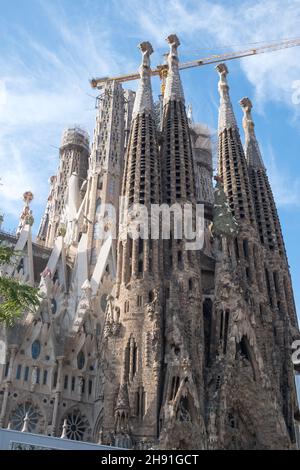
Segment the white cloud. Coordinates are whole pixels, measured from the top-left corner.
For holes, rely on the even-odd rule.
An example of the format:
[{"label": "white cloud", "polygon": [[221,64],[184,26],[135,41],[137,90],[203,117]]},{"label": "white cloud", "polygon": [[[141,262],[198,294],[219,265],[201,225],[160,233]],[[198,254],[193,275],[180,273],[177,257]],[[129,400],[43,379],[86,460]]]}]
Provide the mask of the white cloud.
[{"label": "white cloud", "polygon": [[[300,0],[278,0],[231,2],[218,2],[191,0],[167,0],[163,2],[149,1],[142,8],[138,8],[139,0],[129,0],[124,6],[123,12],[124,18],[135,15],[137,37],[141,34],[159,48],[167,48],[164,38],[172,32],[176,32],[182,41],[181,56],[193,58],[206,57],[215,53],[229,52],[229,50],[242,50],[285,39],[300,36]],[[283,103],[294,113],[290,123],[299,129],[300,106],[295,104],[295,83],[300,83],[300,47],[296,47],[245,58],[239,61],[241,70],[253,87],[252,99],[254,103],[256,112],[264,113],[267,105],[270,101]],[[270,145],[265,154],[265,161],[277,204],[281,206],[300,206],[300,179],[288,169],[286,164],[276,158],[273,150]],[[218,104],[212,99],[212,106],[217,108]],[[223,47],[214,47],[223,43]]]},{"label": "white cloud", "polygon": [[13,31],[1,33],[5,38],[6,49],[0,57],[0,146],[1,210],[15,218],[19,215],[22,205],[22,195],[25,190],[32,190],[39,215],[45,204],[48,190],[48,177],[55,172],[58,164],[58,151],[52,147],[59,147],[59,138],[64,128],[78,123],[92,132],[95,117],[94,100],[89,94],[94,94],[89,87],[88,80],[94,74],[104,75],[118,72],[126,58],[120,57],[112,47],[109,35],[105,30],[93,30],[86,20],[82,19],[72,23],[62,10],[58,13],[57,7],[40,2],[46,10],[48,25],[51,21],[55,31],[53,35],[59,46],[37,41],[33,34],[16,25]]},{"label": "white cloud", "polygon": [[[213,48],[216,44],[231,45],[236,50],[239,44],[242,49],[256,47],[262,44],[250,45],[251,44],[291,38],[299,36],[300,26],[300,15],[299,0],[287,0],[283,3],[279,0],[232,2],[213,3],[206,0],[199,1],[191,0],[187,2],[179,0],[167,0],[163,2],[150,1],[139,8],[139,0],[132,0],[125,3],[123,9],[124,18],[134,17],[138,28],[137,35],[143,33],[143,37],[147,37],[160,47],[165,45],[164,38],[171,32],[176,32],[183,41],[182,50],[189,48],[195,52],[198,48],[198,57],[202,53],[201,48]],[[253,58],[248,58],[240,61],[241,67],[246,76],[255,89],[255,98],[261,103],[271,100],[284,102],[292,107],[292,85],[294,80],[300,79],[300,47],[259,55]]]},{"label": "white cloud", "polygon": [[[25,190],[30,189],[35,193],[36,201],[44,206],[48,189],[47,178],[57,170],[58,153],[52,146],[59,147],[59,136],[64,128],[77,122],[92,130],[95,118],[94,101],[86,94],[91,93],[87,79],[95,75],[110,75],[132,71],[137,68],[137,64],[132,62],[132,56],[121,54],[114,37],[116,23],[110,22],[110,8],[114,7],[118,13],[124,40],[136,38],[136,42],[149,39],[157,49],[157,62],[162,60],[161,54],[168,49],[164,39],[170,32],[176,32],[182,41],[182,54],[185,58],[211,54],[205,48],[209,49],[216,44],[234,45],[247,44],[258,41],[297,36],[300,29],[300,12],[298,0],[286,0],[284,8],[279,0],[223,3],[193,0],[188,1],[172,0],[143,2],[142,8],[140,0],[114,1],[105,6],[87,1],[88,16],[83,8],[81,17],[72,17],[56,2],[39,2],[45,14],[45,22],[52,27],[54,43],[50,44],[18,26],[0,32],[7,47],[0,57],[0,176],[5,184],[1,189],[1,208],[14,215],[20,211],[20,197]],[[300,79],[300,49],[295,48],[281,52],[249,58],[240,62],[241,68],[254,88],[257,100],[263,105],[270,100],[280,100],[299,110],[292,102],[293,82]],[[278,201],[293,201],[291,196],[285,198],[282,194]],[[95,12],[89,11],[92,4]],[[295,190],[299,187],[296,181]]]}]

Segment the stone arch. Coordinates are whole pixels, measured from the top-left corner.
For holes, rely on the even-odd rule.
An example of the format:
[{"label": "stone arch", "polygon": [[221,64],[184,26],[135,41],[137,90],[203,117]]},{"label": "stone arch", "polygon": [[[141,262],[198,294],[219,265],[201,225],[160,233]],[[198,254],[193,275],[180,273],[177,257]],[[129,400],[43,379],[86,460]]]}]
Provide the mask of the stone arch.
[{"label": "stone arch", "polygon": [[256,359],[254,353],[247,335],[243,335],[240,340],[241,341],[236,342],[236,360],[240,357],[245,360],[249,361],[250,364],[252,369],[254,382],[255,381],[256,381],[258,374],[258,369],[256,363]]},{"label": "stone arch", "polygon": [[181,394],[181,395],[177,403],[176,416],[176,420],[180,422],[189,422],[194,423],[197,418],[197,414],[196,409],[192,395],[191,395],[188,390],[186,393]]},{"label": "stone arch", "polygon": [[95,421],[93,432],[93,441],[97,443],[101,443],[102,424],[103,424],[104,411],[102,407]]}]

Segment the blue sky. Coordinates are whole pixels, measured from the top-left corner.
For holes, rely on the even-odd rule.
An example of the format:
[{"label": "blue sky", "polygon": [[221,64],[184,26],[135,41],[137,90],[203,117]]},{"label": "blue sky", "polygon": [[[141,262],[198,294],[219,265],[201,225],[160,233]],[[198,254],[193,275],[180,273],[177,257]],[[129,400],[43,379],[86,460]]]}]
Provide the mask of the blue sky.
[{"label": "blue sky", "polygon": [[[155,50],[152,59],[153,66],[163,61],[163,55],[168,49],[164,39],[170,32],[176,32],[181,40],[181,60],[188,60],[247,47],[252,43],[300,37],[300,0],[235,1],[187,0],[163,0],[159,1],[121,0],[0,0],[0,176],[2,180],[0,208],[5,215],[5,228],[11,230],[16,227],[22,204],[22,195],[25,190],[32,190],[35,197],[32,207],[36,221],[35,231],[46,202],[49,177],[56,172],[60,139],[63,128],[79,123],[92,134],[95,117],[94,100],[95,92],[89,88],[90,77],[110,75],[135,71],[141,61],[137,44],[143,40],[150,40]],[[297,304],[300,306],[300,251],[298,247],[300,228],[300,157],[299,152],[300,130],[300,106],[292,99],[296,81],[300,79],[300,47],[228,63],[231,95],[239,124],[243,115],[237,102],[245,95],[253,100],[256,130],[280,214],[292,273]],[[216,130],[218,110],[217,75],[213,65],[181,72],[187,101],[193,105],[194,119],[202,121]],[[153,88],[157,95],[159,88],[158,79],[153,79]],[[135,88],[137,83],[131,82],[130,87]]]}]

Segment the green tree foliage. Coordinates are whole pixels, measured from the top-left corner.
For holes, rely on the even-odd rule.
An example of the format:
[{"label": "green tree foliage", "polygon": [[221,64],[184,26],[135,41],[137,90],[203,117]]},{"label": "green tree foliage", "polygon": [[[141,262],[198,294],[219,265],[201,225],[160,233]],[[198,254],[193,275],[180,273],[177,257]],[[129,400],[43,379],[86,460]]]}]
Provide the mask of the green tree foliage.
[{"label": "green tree foliage", "polygon": [[238,224],[236,220],[233,216],[228,203],[226,194],[225,194],[221,178],[217,177],[215,179],[217,183],[214,192],[214,213],[213,220],[212,233],[216,236],[221,236],[225,237],[232,238],[236,237],[238,232],[239,228]]},{"label": "green tree foliage", "polygon": [[[39,305],[40,299],[37,288],[32,287],[2,273],[0,276],[0,323],[5,323],[9,325],[13,324],[16,318],[20,317],[23,311],[28,310],[33,310]],[[13,251],[13,248],[6,246],[2,243],[0,243],[0,267],[10,263],[14,263],[23,253]]]}]

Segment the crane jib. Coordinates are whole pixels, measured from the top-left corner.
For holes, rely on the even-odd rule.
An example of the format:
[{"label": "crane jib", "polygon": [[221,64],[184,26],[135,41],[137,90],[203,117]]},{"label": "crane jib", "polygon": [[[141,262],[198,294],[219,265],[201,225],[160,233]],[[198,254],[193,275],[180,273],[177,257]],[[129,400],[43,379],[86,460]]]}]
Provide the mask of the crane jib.
[{"label": "crane jib", "polygon": [[[280,42],[268,44],[257,48],[217,55],[192,61],[184,62],[179,64],[179,69],[182,70],[227,61],[264,53],[276,51],[292,47],[300,46],[300,38],[289,40],[284,40]],[[111,81],[124,82],[136,80],[140,78],[139,73],[135,72],[135,73],[120,75],[122,76],[95,78],[90,80],[91,88],[102,88],[107,82]],[[166,74],[162,72],[168,69],[166,64],[159,65],[149,73],[153,76],[160,76],[161,80],[165,80]]]}]

